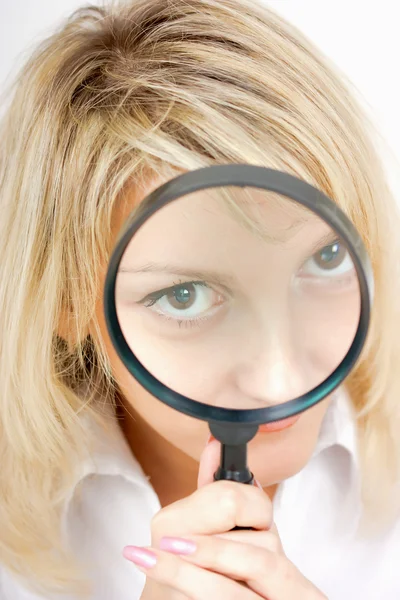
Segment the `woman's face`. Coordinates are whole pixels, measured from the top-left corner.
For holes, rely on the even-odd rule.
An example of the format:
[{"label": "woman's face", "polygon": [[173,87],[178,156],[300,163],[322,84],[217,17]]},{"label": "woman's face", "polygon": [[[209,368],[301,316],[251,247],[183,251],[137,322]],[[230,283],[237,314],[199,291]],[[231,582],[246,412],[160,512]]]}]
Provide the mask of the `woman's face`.
[{"label": "woman's face", "polygon": [[[258,408],[288,401],[305,393],[323,381],[339,364],[352,343],[359,319],[360,299],[357,277],[350,257],[338,236],[317,216],[289,200],[262,191],[229,189],[229,197],[235,201],[234,209],[226,203],[226,187],[224,200],[217,190],[199,192],[171,204],[154,215],[137,233],[126,250],[120,265],[116,288],[118,317],[126,340],[142,363],[161,381],[178,392],[205,403],[227,408]],[[304,413],[288,428],[273,432],[260,432],[250,444],[248,463],[264,488],[290,476],[303,467],[313,450],[329,398]],[[207,426],[164,405],[143,390],[119,361],[110,343],[99,306],[99,317],[116,379],[132,408],[162,436],[192,458],[198,459],[204,446]],[[116,220],[116,231],[123,224],[128,212],[121,209]],[[132,208],[138,200],[132,197]]]}]

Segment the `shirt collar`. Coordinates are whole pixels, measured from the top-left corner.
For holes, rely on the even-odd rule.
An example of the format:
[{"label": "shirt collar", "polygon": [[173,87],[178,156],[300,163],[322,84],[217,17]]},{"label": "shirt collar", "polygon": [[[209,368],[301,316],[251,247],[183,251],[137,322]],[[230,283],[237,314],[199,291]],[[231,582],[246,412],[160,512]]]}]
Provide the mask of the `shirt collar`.
[{"label": "shirt collar", "polygon": [[347,392],[343,386],[337,390],[332,399],[324,418],[317,443],[311,460],[320,460],[320,468],[329,470],[340,497],[340,522],[336,525],[337,531],[341,530],[343,535],[351,535],[356,533],[359,526],[362,510],[361,477],[358,450],[356,416],[354,408]]},{"label": "shirt collar", "polygon": [[358,468],[359,464],[358,455],[356,423],[356,414],[346,389],[342,386],[336,390],[325,414],[316,446],[314,450],[313,457],[318,455],[328,449],[339,446],[346,450],[351,458],[353,464]]},{"label": "shirt collar", "polygon": [[148,479],[139,463],[134,457],[124,436],[119,426],[114,410],[110,409],[106,419],[106,425],[104,426],[91,419],[88,423],[90,438],[93,441],[91,450],[82,464],[78,477],[78,482],[87,476],[96,475],[118,475],[137,485],[148,487]]}]

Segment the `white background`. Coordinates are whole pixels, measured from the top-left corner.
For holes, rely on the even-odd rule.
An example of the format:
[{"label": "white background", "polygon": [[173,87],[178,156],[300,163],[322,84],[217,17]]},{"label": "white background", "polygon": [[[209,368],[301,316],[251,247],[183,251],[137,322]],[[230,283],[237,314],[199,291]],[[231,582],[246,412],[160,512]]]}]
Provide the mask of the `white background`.
[{"label": "white background", "polygon": [[[400,157],[400,71],[398,62],[400,57],[400,4],[395,0],[347,0],[263,0],[296,25],[314,41],[346,74],[357,87],[385,143],[382,147],[378,140],[391,182],[396,194],[400,199],[400,169],[397,161]],[[50,32],[53,26],[79,6],[83,4],[82,0],[0,0],[0,94],[11,80],[16,68],[29,53],[35,42]]]}]

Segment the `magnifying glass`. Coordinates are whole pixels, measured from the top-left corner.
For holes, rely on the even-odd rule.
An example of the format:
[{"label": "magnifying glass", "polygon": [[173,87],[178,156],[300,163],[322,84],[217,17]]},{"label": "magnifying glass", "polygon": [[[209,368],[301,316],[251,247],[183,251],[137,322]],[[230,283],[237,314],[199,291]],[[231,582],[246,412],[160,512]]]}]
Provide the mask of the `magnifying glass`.
[{"label": "magnifying glass", "polygon": [[203,168],[178,176],[152,192],[130,215],[120,235],[110,260],[105,285],[104,302],[107,327],[113,344],[122,362],[135,379],[156,398],[180,412],[208,422],[212,435],[221,442],[221,463],[213,478],[252,484],[254,478],[247,464],[247,443],[270,424],[291,419],[329,396],[344,380],[355,364],[364,345],[368,329],[373,292],[373,277],[369,258],[359,234],[344,213],[321,191],[289,174],[249,164],[230,164]]}]

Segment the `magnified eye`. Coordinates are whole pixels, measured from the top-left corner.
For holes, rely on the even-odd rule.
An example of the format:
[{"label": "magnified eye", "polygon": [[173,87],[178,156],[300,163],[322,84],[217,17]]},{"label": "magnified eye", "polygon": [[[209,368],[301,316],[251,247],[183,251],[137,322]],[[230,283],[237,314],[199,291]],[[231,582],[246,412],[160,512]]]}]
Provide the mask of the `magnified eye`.
[{"label": "magnified eye", "polygon": [[307,260],[302,267],[301,274],[309,277],[332,278],[344,275],[349,273],[354,270],[354,265],[346,247],[338,240],[324,247]]},{"label": "magnified eye", "polygon": [[197,281],[199,282],[187,282],[168,288],[154,292],[145,297],[140,303],[161,315],[171,319],[194,321],[201,318],[206,318],[212,315],[215,309],[224,303],[225,299],[220,293],[208,286],[206,282]]}]

